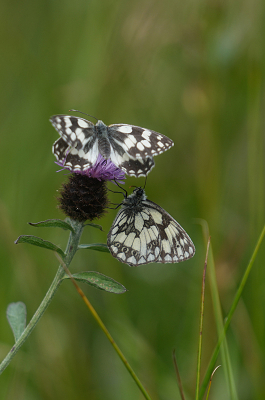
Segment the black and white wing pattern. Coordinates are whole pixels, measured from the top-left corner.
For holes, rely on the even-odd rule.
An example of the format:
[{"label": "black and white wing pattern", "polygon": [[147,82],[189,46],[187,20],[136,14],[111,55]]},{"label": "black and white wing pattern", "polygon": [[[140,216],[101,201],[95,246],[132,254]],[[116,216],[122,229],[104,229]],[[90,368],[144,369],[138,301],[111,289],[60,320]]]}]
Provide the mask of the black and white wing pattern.
[{"label": "black and white wing pattern", "polygon": [[51,123],[61,136],[53,145],[53,152],[58,162],[72,171],[83,171],[94,165],[100,153],[106,159],[110,159],[116,166],[124,171],[127,175],[136,176],[146,176],[154,166],[153,157],[165,151],[174,145],[173,141],[165,136],[154,131],[131,125],[123,124],[106,125],[100,120],[95,124],[83,118],[73,116],[61,115],[57,115],[50,118]]},{"label": "black and white wing pattern", "polygon": [[195,246],[186,232],[167,212],[158,205],[147,199],[143,188],[136,188],[133,193],[123,200],[121,209],[118,213],[114,221],[108,234],[107,244],[112,255],[120,261],[136,267],[143,264],[147,264],[152,262],[167,263],[177,263],[188,259],[194,256],[195,252]]}]

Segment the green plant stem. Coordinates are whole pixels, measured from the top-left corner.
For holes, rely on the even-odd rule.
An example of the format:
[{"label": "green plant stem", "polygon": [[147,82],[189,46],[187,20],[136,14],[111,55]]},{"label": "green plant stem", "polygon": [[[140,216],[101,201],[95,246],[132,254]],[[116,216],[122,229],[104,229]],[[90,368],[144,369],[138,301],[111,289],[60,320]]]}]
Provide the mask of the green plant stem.
[{"label": "green plant stem", "polygon": [[139,388],[146,400],[151,400],[151,398],[147,392],[139,379],[123,354],[106,327],[94,308],[87,298],[87,297],[83,295],[84,296],[81,295],[90,311],[100,327],[108,339],[118,355],[128,371]]},{"label": "green plant stem", "polygon": [[219,337],[217,344],[214,351],[208,367],[202,384],[199,396],[199,400],[202,400],[213,370],[219,353],[220,347],[225,336],[235,310],[240,298],[253,265],[257,255],[260,246],[263,239],[265,235],[265,226],[264,226],[253,253],[249,263],[244,274],[240,284],[229,312],[225,321],[224,327],[222,333]]},{"label": "green plant stem", "polygon": [[[73,276],[63,261],[61,263],[63,266],[65,271],[69,276],[71,280],[77,291],[90,311],[96,321],[108,339],[128,371],[139,388],[146,400],[151,400],[151,398],[147,392],[131,366],[125,357],[113,338],[96,311],[77,283]],[[60,256],[56,253],[56,257],[60,260]]]},{"label": "green plant stem", "polygon": [[[0,365],[0,375],[9,364],[15,355],[24,343],[29,336],[44,313],[47,308],[60,285],[61,284],[61,280],[65,273],[64,268],[60,265],[53,281],[43,300],[30,321],[21,335],[9,352]],[[79,242],[83,229],[83,224],[79,222],[71,220],[71,224],[74,229],[74,233],[71,232],[69,238],[65,253],[64,261],[67,266],[69,266],[76,251],[77,251]]]},{"label": "green plant stem", "polygon": [[75,229],[70,234],[67,246],[65,253],[64,260],[61,260],[57,253],[55,253],[60,262],[60,264],[55,277],[49,289],[37,310],[21,335],[0,365],[0,375],[9,364],[12,359],[24,343],[35,327],[41,317],[47,308],[60,285],[66,270],[67,271],[78,291],[100,327],[107,337],[137,385],[146,399],[147,400],[151,400],[151,398],[121,351],[97,313],[82,291],[76,283],[68,269],[74,255],[78,249],[79,243],[84,225],[78,221],[70,220],[71,225]]}]

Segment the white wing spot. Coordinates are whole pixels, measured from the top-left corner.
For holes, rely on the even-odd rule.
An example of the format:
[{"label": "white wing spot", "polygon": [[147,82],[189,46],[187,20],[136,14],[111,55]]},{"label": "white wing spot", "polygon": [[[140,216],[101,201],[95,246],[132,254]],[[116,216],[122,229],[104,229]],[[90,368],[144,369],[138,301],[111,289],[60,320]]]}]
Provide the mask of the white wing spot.
[{"label": "white wing spot", "polygon": [[146,147],[150,148],[151,147],[151,143],[147,140],[144,140],[140,142]]},{"label": "white wing spot", "polygon": [[132,126],[128,125],[123,125],[119,127],[118,126],[117,130],[122,133],[128,134],[132,132]]},{"label": "white wing spot", "polygon": [[119,254],[119,258],[121,258],[123,260],[127,259],[126,258],[126,257],[125,253],[117,253]]},{"label": "white wing spot", "polygon": [[78,156],[81,158],[85,158],[85,154],[83,150],[81,148],[78,152]]},{"label": "white wing spot", "polygon": [[132,256],[128,258],[127,261],[129,263],[136,265],[137,264],[136,259],[134,256]]},{"label": "white wing spot", "polygon": [[155,249],[155,253],[156,259],[160,253],[160,251],[159,247],[156,247]]},{"label": "white wing spot", "polygon": [[169,241],[167,239],[163,239],[165,240],[162,240],[162,246],[165,252],[166,253],[170,253],[171,251],[171,247]]},{"label": "white wing spot", "polygon": [[148,256],[147,261],[152,261],[156,259],[154,258],[156,258],[154,254],[150,253]]},{"label": "white wing spot", "polygon": [[126,138],[124,142],[128,149],[129,149],[134,146],[134,144],[132,140],[130,139],[132,138]]},{"label": "white wing spot", "polygon": [[[65,129],[71,126],[72,126],[72,122],[71,122],[70,118],[66,117],[64,119],[65,125]],[[60,119],[58,116],[58,121],[60,124]]]},{"label": "white wing spot", "polygon": [[183,252],[181,248],[179,247],[178,246],[177,251],[179,258],[183,257]]},{"label": "white wing spot", "polygon": [[134,241],[134,249],[137,249],[135,250],[140,251],[140,245],[141,243],[139,237],[137,237]]},{"label": "white wing spot", "polygon": [[131,232],[127,237],[125,241],[124,240],[124,245],[128,247],[132,247],[133,242],[136,235],[136,233],[135,232]]},{"label": "white wing spot", "polygon": [[[138,150],[143,151],[144,149],[144,147],[142,143],[140,142],[139,141],[136,145],[136,148],[137,146]],[[135,155],[138,156],[138,154]],[[140,154],[139,155],[140,157]]]},{"label": "white wing spot", "polygon": [[153,211],[151,213],[153,218],[155,222],[155,223],[160,224],[162,224],[162,214],[159,212],[155,210],[151,210]]},{"label": "white wing spot", "polygon": [[138,217],[138,218],[135,219],[135,228],[140,231],[142,231],[144,225],[144,221],[143,219]]},{"label": "white wing spot", "polygon": [[164,145],[160,140],[157,144],[158,146],[162,148],[163,146],[164,148]]},{"label": "white wing spot", "polygon": [[78,119],[78,125],[82,128],[88,128],[89,126],[89,124],[85,121],[82,119]]},{"label": "white wing spot", "polygon": [[152,132],[149,130],[144,130],[142,133],[142,137],[145,139],[149,140],[150,135],[151,137]]}]

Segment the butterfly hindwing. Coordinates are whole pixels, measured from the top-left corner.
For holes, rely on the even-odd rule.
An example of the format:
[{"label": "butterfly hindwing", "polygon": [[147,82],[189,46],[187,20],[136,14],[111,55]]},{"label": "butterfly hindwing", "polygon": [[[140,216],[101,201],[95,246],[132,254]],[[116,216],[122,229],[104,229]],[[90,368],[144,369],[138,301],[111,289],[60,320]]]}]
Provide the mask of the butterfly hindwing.
[{"label": "butterfly hindwing", "polygon": [[78,150],[74,147],[72,147],[65,142],[63,138],[60,137],[53,145],[53,153],[60,164],[69,169],[76,172],[79,171],[83,171],[89,168],[96,162],[96,158],[98,154],[97,147],[97,142],[94,143],[94,145],[89,154],[89,158],[84,156],[84,153],[82,149]]},{"label": "butterfly hindwing", "polygon": [[160,249],[160,253],[156,261],[162,263],[174,263],[182,261],[191,258],[195,252],[195,248],[190,238],[183,228],[182,228],[174,218],[158,205],[149,200],[142,201],[148,208],[154,219],[159,230],[159,234],[161,239]]},{"label": "butterfly hindwing", "polygon": [[113,256],[119,260],[132,266],[136,266],[152,262],[167,263],[175,263],[189,259],[195,254],[195,248],[190,238],[181,226],[163,209],[158,205],[147,199],[142,188],[136,188],[132,194],[124,199],[122,204],[122,208],[117,215],[109,232],[107,244]]}]

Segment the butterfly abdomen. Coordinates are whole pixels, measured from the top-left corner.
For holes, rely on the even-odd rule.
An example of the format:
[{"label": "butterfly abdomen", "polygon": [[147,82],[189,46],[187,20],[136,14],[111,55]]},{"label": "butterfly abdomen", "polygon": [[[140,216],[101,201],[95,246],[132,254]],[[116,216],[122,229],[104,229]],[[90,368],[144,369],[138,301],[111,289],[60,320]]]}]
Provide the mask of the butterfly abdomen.
[{"label": "butterfly abdomen", "polygon": [[98,140],[98,149],[100,154],[106,159],[108,159],[110,156],[110,150],[111,152],[110,146],[110,142],[108,136],[108,128],[103,122],[99,120],[95,126],[96,133]]}]

